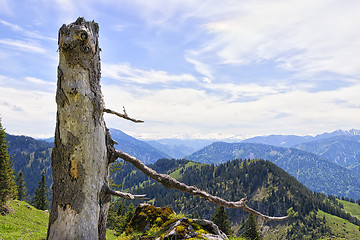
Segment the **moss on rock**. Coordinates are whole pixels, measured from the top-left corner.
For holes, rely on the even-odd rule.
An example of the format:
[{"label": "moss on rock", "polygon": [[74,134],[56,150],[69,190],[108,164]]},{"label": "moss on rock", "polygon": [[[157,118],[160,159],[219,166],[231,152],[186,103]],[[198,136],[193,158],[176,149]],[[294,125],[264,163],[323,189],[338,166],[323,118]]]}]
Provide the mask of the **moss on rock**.
[{"label": "moss on rock", "polygon": [[130,233],[134,231],[141,232],[145,232],[151,229],[153,225],[160,227],[171,218],[169,217],[174,214],[174,212],[171,208],[165,207],[163,207],[159,208],[151,205],[145,204],[140,204],[135,210],[134,215],[127,227],[125,231],[126,233]]},{"label": "moss on rock", "polygon": [[209,239],[218,240],[227,239],[226,235],[220,231],[218,227],[212,222],[208,220],[194,219],[190,219],[176,215],[172,209],[165,207],[160,208],[146,204],[141,204],[136,209],[133,217],[127,227],[126,230],[121,239],[125,240],[136,239],[158,240],[189,239]]}]

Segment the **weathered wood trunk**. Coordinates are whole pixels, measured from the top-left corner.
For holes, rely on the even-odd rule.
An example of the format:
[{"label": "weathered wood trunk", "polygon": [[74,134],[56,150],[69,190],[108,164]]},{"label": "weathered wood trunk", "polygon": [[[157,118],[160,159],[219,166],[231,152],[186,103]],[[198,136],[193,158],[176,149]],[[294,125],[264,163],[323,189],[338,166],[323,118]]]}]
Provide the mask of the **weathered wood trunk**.
[{"label": "weathered wood trunk", "polygon": [[54,148],[52,153],[53,189],[53,198],[50,215],[47,239],[105,239],[106,228],[106,220],[110,197],[105,193],[108,179],[108,171],[109,157],[107,151],[106,137],[107,131],[103,117],[104,105],[100,87],[100,49],[98,45],[98,25],[94,22],[87,22],[82,18],[78,18],[75,22],[61,27],[59,31],[59,56],[58,77],[56,97],[57,109],[57,117]]}]

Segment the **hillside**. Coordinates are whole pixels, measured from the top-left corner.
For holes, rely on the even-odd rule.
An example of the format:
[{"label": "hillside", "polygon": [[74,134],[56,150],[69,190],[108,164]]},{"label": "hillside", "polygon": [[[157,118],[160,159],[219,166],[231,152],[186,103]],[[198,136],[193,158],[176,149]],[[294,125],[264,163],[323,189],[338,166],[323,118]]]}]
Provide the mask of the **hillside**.
[{"label": "hillside", "polygon": [[145,141],[154,147],[166,153],[173,158],[180,159],[195,152],[212,143],[217,140],[201,139],[159,139],[155,140],[147,140]]},{"label": "hillside", "polygon": [[[16,200],[8,201],[8,206],[11,206],[12,211],[6,215],[0,215],[0,239],[11,240],[42,240],[46,238],[48,224],[49,212],[43,211],[37,209],[25,202]],[[113,235],[113,231],[107,231],[107,240],[113,240],[117,238]]]},{"label": "hillside", "polygon": [[[293,217],[283,222],[269,222],[259,221],[262,230],[266,236],[275,236],[281,239],[305,239],[298,236],[331,236],[333,230],[320,227],[325,224],[323,218],[315,218],[319,209],[332,216],[336,215],[347,222],[356,220],[339,207],[341,206],[335,198],[327,198],[322,194],[315,194],[291,176],[271,162],[262,160],[237,160],[217,165],[200,164],[184,160],[171,160],[163,159],[151,166],[157,168],[164,166],[161,172],[169,174],[187,184],[194,185],[214,195],[219,196],[225,199],[234,201],[246,196],[248,200],[248,205],[266,214],[277,216],[285,215],[290,212]],[[185,213],[194,216],[198,215],[202,218],[209,219],[217,206],[202,199],[172,189],[168,189],[148,178],[128,164],[124,164],[121,170],[123,176],[129,176],[127,186],[123,190],[138,194],[145,194],[152,200],[148,202],[158,207],[169,206],[177,212]],[[237,209],[229,209],[228,212],[233,225],[241,226],[247,217],[247,213]],[[236,228],[240,234],[242,227]],[[135,180],[130,183],[130,179]],[[138,203],[143,201],[134,201]],[[360,225],[359,221],[355,223]],[[291,207],[292,211],[288,212]]]},{"label": "hillside", "polygon": [[46,236],[49,213],[39,210],[38,210],[27,203],[22,201],[15,200],[13,201],[9,201],[8,204],[12,209],[12,211],[6,215],[0,215],[0,239],[26,239],[30,240],[37,239],[44,239]]},{"label": "hillside", "polygon": [[164,158],[170,158],[170,156],[147,143],[143,141],[141,141],[128,135],[121,131],[116,129],[109,129],[112,137],[118,144],[119,145],[115,145],[115,148],[119,150],[123,151],[131,155],[136,157],[146,164],[150,164],[155,162],[159,159]]},{"label": "hillside", "polygon": [[16,174],[21,170],[24,175],[24,180],[25,180],[29,195],[32,196],[41,178],[41,174],[42,170],[46,170],[45,171],[46,180],[49,187],[52,183],[51,158],[51,149],[53,148],[53,144],[42,140],[37,140],[33,138],[25,136],[18,136],[7,134],[6,138],[8,142],[9,147],[8,152],[11,157],[14,164],[14,169]]},{"label": "hillside", "polygon": [[313,153],[323,157],[339,165],[347,168],[356,172],[356,167],[360,166],[360,135],[353,136],[337,136],[333,137],[305,143],[294,146],[297,149]]},{"label": "hillside", "polygon": [[313,140],[313,136],[307,136],[287,135],[271,135],[267,136],[258,136],[251,138],[243,140],[242,143],[257,143],[261,144],[272,145],[281,147],[285,147],[287,148],[299,144]]},{"label": "hillside", "polygon": [[286,171],[300,181],[312,191],[320,192],[337,196],[347,196],[356,199],[360,199],[360,179],[358,175],[347,169],[327,160],[317,155],[296,149],[283,148],[269,145],[250,143],[229,143],[217,142],[185,158],[201,163],[216,164],[222,163],[234,159],[265,159],[274,163]]}]

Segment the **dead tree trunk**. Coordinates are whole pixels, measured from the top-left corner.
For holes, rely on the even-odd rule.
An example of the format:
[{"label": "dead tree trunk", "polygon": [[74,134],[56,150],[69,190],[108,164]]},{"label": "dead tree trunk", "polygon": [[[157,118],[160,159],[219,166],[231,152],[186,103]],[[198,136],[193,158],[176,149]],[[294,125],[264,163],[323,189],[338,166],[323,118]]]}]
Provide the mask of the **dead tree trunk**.
[{"label": "dead tree trunk", "polygon": [[125,111],[121,114],[105,108],[100,85],[100,50],[98,42],[98,25],[94,22],[87,22],[82,18],[78,18],[75,22],[61,27],[59,31],[59,56],[58,77],[56,97],[57,109],[57,116],[54,147],[52,153],[53,189],[53,198],[48,228],[47,239],[105,239],[107,216],[111,194],[125,198],[143,198],[143,195],[132,195],[111,190],[108,186],[108,168],[109,164],[119,158],[129,161],[146,174],[169,188],[175,188],[188,193],[202,197],[214,203],[228,207],[240,208],[253,213],[266,219],[281,220],[285,217],[270,217],[262,214],[246,206],[246,198],[236,202],[229,202],[200,190],[193,186],[188,186],[164,174],[160,174],[147,167],[137,159],[113,148],[114,142],[111,138],[103,118],[103,112],[110,113],[134,122],[142,122],[142,121],[130,118]]},{"label": "dead tree trunk", "polygon": [[108,186],[108,165],[116,159],[108,147],[112,148],[113,144],[103,118],[103,112],[107,111],[136,122],[141,122],[128,117],[125,111],[121,114],[105,109],[100,84],[100,49],[98,43],[98,25],[94,22],[87,22],[82,18],[78,18],[76,22],[61,27],[59,31],[59,60],[56,98],[57,108],[57,116],[54,147],[52,153],[53,189],[53,198],[48,229],[47,239],[105,239],[107,214],[111,195],[116,195],[126,198],[141,198],[142,196],[136,196],[110,190]]},{"label": "dead tree trunk", "polygon": [[105,226],[109,203],[109,199],[102,189],[108,180],[108,158],[106,146],[106,129],[102,111],[104,107],[100,84],[100,61],[98,41],[98,25],[93,22],[86,22],[82,17],[75,22],[61,27],[59,31],[59,55],[58,78],[56,97],[57,107],[57,117],[54,148],[52,154],[53,186],[53,199],[49,222],[47,239],[99,239]]}]

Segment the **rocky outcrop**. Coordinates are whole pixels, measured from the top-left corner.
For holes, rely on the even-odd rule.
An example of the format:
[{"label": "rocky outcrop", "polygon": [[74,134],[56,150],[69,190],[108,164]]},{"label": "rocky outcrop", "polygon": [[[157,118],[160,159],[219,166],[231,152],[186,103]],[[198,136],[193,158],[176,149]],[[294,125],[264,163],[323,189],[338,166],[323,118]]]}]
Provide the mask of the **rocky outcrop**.
[{"label": "rocky outcrop", "polygon": [[176,215],[172,209],[165,207],[160,208],[146,204],[141,204],[136,209],[133,217],[127,227],[125,233],[125,239],[153,239],[159,240],[182,239],[200,239],[221,240],[228,239],[226,235],[220,230],[216,224],[208,220],[198,219],[191,219]]}]

